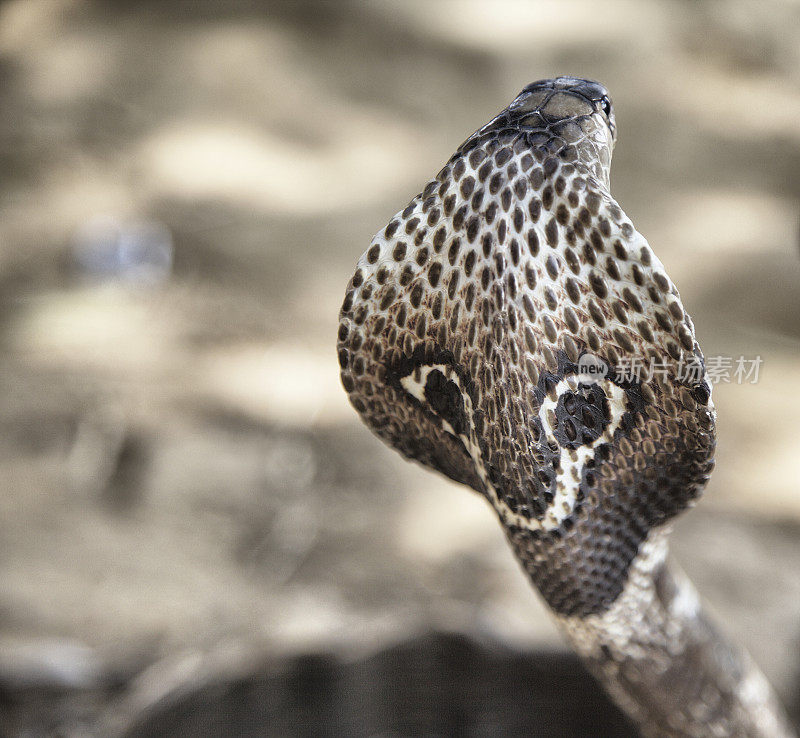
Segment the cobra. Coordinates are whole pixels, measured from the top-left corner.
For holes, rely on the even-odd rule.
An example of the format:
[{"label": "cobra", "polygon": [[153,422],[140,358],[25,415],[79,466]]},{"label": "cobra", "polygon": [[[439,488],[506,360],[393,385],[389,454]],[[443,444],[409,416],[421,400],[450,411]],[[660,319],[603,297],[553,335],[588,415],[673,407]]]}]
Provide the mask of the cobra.
[{"label": "cobra", "polygon": [[728,641],[704,613],[693,587],[667,556],[667,540],[674,517],[695,503],[711,474],[715,444],[715,409],[692,321],[663,265],[610,194],[609,172],[617,125],[608,92],[599,83],[566,76],[527,85],[508,107],[468,138],[433,179],[374,237],[348,285],[340,316],[338,348],[342,384],[367,427],[400,453],[476,490],[490,502],[520,563],[584,663],[647,736],[788,736],[794,734],[768,683],[747,654]]}]

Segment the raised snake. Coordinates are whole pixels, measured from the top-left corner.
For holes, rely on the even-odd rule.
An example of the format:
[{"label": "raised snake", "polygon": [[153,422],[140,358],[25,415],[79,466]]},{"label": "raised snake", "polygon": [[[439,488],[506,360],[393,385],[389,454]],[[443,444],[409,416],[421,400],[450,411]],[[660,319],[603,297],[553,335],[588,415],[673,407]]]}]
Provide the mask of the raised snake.
[{"label": "raised snake", "polygon": [[616,124],[610,97],[601,84],[568,76],[528,84],[509,106],[468,138],[433,179],[373,238],[348,285],[340,316],[338,343],[341,380],[351,402],[369,428],[400,453],[475,489],[489,500],[518,559],[583,661],[645,736],[794,736],[769,684],[747,654],[728,641],[704,613],[691,583],[667,558],[667,540],[673,518],[697,500],[713,468],[715,416],[710,383],[692,321],[663,265],[608,191]]}]

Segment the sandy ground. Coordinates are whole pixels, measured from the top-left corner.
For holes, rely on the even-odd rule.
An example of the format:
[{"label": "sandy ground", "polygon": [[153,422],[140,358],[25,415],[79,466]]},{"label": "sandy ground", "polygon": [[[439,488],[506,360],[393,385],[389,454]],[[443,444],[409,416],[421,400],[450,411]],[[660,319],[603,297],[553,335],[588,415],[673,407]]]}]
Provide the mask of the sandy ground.
[{"label": "sandy ground", "polygon": [[[800,694],[800,456],[796,452],[800,375],[800,177],[800,7],[794,2],[669,2],[665,0],[507,2],[145,3],[20,0],[0,5],[0,387],[0,727],[10,735],[106,735],[122,733],[198,685],[263,673],[263,664],[294,663],[299,654],[330,653],[346,664],[363,664],[400,642],[427,646],[426,632],[457,632],[516,654],[562,648],[548,617],[518,570],[489,511],[473,495],[400,460],[362,428],[339,386],[334,347],[337,314],[346,281],[370,238],[467,136],[532,80],[566,73],[599,79],[612,91],[620,131],[611,189],[678,284],[707,356],[763,360],[757,382],[722,381],[713,391],[719,414],[719,463],[702,504],[678,525],[673,550],[727,628],[747,645],[791,706]],[[200,691],[200,715],[216,697]],[[495,733],[514,731],[498,718]]]}]

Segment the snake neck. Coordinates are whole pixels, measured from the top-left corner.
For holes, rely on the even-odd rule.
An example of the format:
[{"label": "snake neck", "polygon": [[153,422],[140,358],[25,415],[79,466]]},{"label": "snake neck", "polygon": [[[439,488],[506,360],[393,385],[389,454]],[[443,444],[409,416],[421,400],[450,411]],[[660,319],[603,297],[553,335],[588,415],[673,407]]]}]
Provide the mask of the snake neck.
[{"label": "snake neck", "polygon": [[700,600],[688,577],[667,557],[669,525],[653,531],[643,545],[631,568],[624,590],[613,606],[604,614],[582,618],[558,618],[558,624],[586,665],[615,701],[639,727],[643,735],[676,738],[688,736],[743,736],[763,738],[789,738],[795,734],[777,698],[763,675],[746,652],[735,646],[704,611]]}]

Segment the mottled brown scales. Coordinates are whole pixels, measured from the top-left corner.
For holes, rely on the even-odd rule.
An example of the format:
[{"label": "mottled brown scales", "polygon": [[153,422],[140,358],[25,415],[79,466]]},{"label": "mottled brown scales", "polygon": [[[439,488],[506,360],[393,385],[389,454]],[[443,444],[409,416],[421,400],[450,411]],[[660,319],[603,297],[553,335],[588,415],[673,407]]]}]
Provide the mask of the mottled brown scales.
[{"label": "mottled brown scales", "polygon": [[615,300],[612,304],[612,308],[614,315],[617,321],[624,325],[628,323],[626,308],[625,304],[619,300]]},{"label": "mottled brown scales", "polygon": [[[691,625],[688,615],[664,610],[675,598],[664,561],[668,523],[698,497],[713,466],[714,413],[693,326],[660,262],[609,194],[609,167],[617,128],[606,90],[596,83],[569,77],[530,84],[507,108],[467,139],[435,177],[374,239],[349,284],[340,315],[338,350],[343,386],[366,424],[397,451],[479,491],[494,507],[517,557],[583,658],[628,713],[646,730],[659,735],[689,735],[657,723],[675,678],[655,666],[671,632],[670,663],[691,677],[692,690],[719,686],[713,660],[704,654],[713,644]],[[718,733],[743,718],[738,682],[719,690]],[[709,723],[693,718],[693,696],[671,704],[671,716],[701,736]],[[585,361],[601,362],[604,374],[586,374]],[[682,373],[688,363],[701,368],[695,377]],[[754,730],[747,735],[784,735]]]}]

